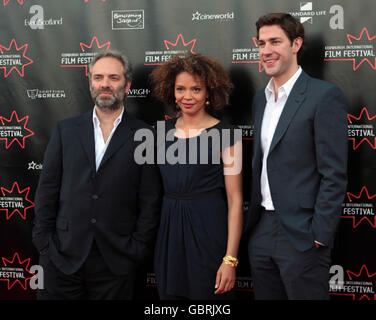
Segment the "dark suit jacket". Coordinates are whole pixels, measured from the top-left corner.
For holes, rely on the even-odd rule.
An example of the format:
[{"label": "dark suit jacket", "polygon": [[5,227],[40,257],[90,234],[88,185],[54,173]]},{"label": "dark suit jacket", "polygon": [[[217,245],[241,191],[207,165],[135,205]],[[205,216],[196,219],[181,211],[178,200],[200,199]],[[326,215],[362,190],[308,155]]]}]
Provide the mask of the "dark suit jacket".
[{"label": "dark suit jacket", "polygon": [[[267,160],[267,171],[272,199],[276,213],[289,239],[296,249],[303,251],[307,250],[313,246],[315,240],[327,245],[331,245],[334,237],[336,227],[340,218],[341,206],[345,195],[347,182],[347,113],[344,95],[338,87],[327,82],[310,77],[303,71],[296,82],[285,105],[272,140]],[[251,203],[248,214],[248,229],[252,228],[258,221],[261,209],[261,197],[260,182],[262,163],[262,154],[260,136],[262,121],[266,102],[265,91],[261,90],[255,96],[253,101],[254,125],[254,145],[252,167],[252,188]]]},{"label": "dark suit jacket", "polygon": [[43,251],[63,273],[71,274],[78,270],[85,260],[90,250],[94,238],[107,264],[113,273],[120,275],[134,269],[137,265],[152,249],[159,222],[162,187],[157,165],[138,165],[134,159],[134,151],[137,145],[134,139],[134,132],[138,129],[147,127],[147,125],[124,112],[122,120],[113,135],[99,168],[96,173],[94,131],[91,111],[75,118],[64,120],[58,123],[46,150],[43,164],[43,168],[35,198],[35,225],[33,231],[33,241],[38,250]]}]

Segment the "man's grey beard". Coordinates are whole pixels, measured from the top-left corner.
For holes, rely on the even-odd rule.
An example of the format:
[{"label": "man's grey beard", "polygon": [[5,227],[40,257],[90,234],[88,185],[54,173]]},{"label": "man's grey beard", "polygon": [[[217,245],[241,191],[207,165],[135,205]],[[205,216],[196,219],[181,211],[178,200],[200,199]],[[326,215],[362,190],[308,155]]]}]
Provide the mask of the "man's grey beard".
[{"label": "man's grey beard", "polygon": [[119,109],[121,106],[123,101],[122,101],[115,97],[111,97],[99,98],[99,96],[96,96],[94,100],[95,104],[101,109],[106,109],[114,111]]},{"label": "man's grey beard", "polygon": [[117,110],[122,106],[125,101],[125,95],[119,99],[112,91],[113,96],[111,97],[99,97],[99,96],[101,92],[100,90],[95,96],[92,95],[95,105],[96,105],[101,109],[105,110],[106,109],[113,111]]}]

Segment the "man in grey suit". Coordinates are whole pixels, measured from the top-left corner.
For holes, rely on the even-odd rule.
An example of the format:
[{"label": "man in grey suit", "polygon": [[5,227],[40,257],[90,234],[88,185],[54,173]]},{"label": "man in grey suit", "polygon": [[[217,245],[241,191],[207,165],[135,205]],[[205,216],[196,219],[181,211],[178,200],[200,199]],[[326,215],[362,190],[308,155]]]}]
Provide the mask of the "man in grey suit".
[{"label": "man in grey suit", "polygon": [[256,299],[329,299],[329,279],[330,255],[336,228],[340,218],[341,205],[346,191],[347,179],[347,113],[344,95],[337,86],[308,76],[297,63],[304,39],[304,29],[301,23],[288,14],[276,13],[260,17],[256,24],[260,57],[265,73],[272,77],[265,90],[257,92],[253,101],[254,137],[254,146],[252,166],[252,194],[250,208],[248,213],[249,255]]}]

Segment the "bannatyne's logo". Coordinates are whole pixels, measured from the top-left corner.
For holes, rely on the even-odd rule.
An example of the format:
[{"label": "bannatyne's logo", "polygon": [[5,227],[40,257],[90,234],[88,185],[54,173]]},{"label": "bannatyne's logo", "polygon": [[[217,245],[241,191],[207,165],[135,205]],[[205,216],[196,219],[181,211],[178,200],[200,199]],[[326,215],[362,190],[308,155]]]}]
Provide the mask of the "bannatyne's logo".
[{"label": "bannatyne's logo", "polygon": [[370,194],[366,186],[363,186],[359,194],[354,194],[350,192],[347,192],[347,196],[348,202],[344,203],[341,218],[347,219],[351,219],[354,229],[358,227],[361,223],[367,221],[372,228],[376,228],[375,204],[376,200],[376,194]]},{"label": "bannatyne's logo", "polygon": [[17,44],[15,39],[12,39],[10,45],[7,47],[0,44],[0,68],[4,69],[4,75],[6,79],[12,71],[16,71],[21,77],[24,77],[24,68],[34,62],[33,60],[26,56],[26,52],[28,48],[28,44],[25,44],[19,47]]},{"label": "bannatyne's logo", "polygon": [[352,141],[353,150],[358,149],[361,144],[368,144],[372,149],[376,149],[376,139],[374,131],[374,125],[372,121],[376,120],[376,115],[372,116],[371,117],[366,107],[364,107],[361,111],[359,116],[355,116],[349,113],[347,117],[348,119],[348,140]]},{"label": "bannatyne's logo", "polygon": [[353,70],[357,71],[362,64],[368,65],[374,70],[376,70],[376,59],[374,51],[374,46],[372,42],[376,37],[376,35],[371,37],[367,28],[363,28],[358,38],[357,37],[347,33],[348,44],[344,45],[334,46],[325,46],[325,57],[324,61],[349,61],[353,62]]},{"label": "bannatyne's logo", "polygon": [[[3,5],[5,6],[12,0],[3,0]],[[24,0],[14,0],[16,1],[21,5],[22,5]]]},{"label": "bannatyne's logo", "polygon": [[12,289],[16,284],[20,285],[23,290],[27,290],[27,282],[36,275],[30,271],[29,267],[31,258],[23,259],[25,260],[21,261],[19,254],[15,253],[11,259],[6,258],[2,256],[2,262],[3,266],[0,269],[0,281],[6,281],[8,290]]},{"label": "bannatyne's logo", "polygon": [[81,52],[77,53],[78,52],[72,53],[61,53],[61,67],[80,68],[85,68],[85,75],[88,76],[88,64],[91,62],[98,51],[102,51],[104,49],[109,50],[111,43],[110,41],[100,44],[98,39],[95,35],[91,40],[90,44],[86,44],[80,41]]},{"label": "bannatyne's logo", "polygon": [[335,295],[348,297],[352,300],[376,300],[375,288],[376,286],[376,273],[370,273],[366,265],[362,265],[359,272],[357,273],[350,270],[346,270],[347,278],[344,282],[343,286],[336,288],[331,286],[331,295]]},{"label": "bannatyne's logo", "polygon": [[26,116],[20,119],[15,111],[13,111],[10,118],[8,119],[3,116],[0,116],[0,140],[5,140],[5,148],[8,149],[13,145],[11,144],[18,145],[23,149],[25,148],[25,140],[35,133],[26,127],[30,116]]},{"label": "bannatyne's logo", "polygon": [[185,40],[182,34],[179,34],[175,42],[167,41],[169,40],[164,40],[164,45],[167,50],[151,51],[145,51],[145,61],[144,65],[160,65],[165,62],[171,59],[172,55],[182,54],[182,55],[188,52],[195,54],[194,49],[197,39],[193,39],[187,42]]},{"label": "bannatyne's logo", "polygon": [[4,187],[0,187],[1,192],[0,201],[0,211],[5,211],[6,219],[9,220],[13,215],[17,213],[23,220],[27,220],[26,219],[27,210],[34,207],[34,203],[28,199],[29,194],[30,190],[30,186],[21,190],[17,182],[14,182],[10,190]]},{"label": "bannatyne's logo", "polygon": [[233,49],[232,59],[232,63],[236,64],[241,63],[249,63],[258,64],[259,73],[260,72],[264,71],[259,55],[259,50],[258,46],[257,39],[256,37],[252,37],[253,48],[239,48]]}]

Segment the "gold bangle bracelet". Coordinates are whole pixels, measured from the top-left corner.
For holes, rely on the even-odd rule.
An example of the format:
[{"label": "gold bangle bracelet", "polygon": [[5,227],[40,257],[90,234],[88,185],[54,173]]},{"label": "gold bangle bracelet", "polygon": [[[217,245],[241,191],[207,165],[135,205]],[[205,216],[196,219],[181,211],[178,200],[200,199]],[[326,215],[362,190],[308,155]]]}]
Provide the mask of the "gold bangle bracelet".
[{"label": "gold bangle bracelet", "polygon": [[238,265],[238,259],[229,255],[226,255],[223,259],[223,261],[224,263],[233,267],[237,267]]}]

